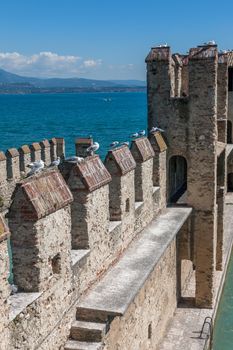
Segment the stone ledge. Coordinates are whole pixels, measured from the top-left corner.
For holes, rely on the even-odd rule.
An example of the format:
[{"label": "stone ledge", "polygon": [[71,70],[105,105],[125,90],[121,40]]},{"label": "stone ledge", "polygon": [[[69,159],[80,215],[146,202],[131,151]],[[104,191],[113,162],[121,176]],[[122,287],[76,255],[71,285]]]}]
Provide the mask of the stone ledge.
[{"label": "stone ledge", "polygon": [[233,144],[227,144],[226,147],[226,157],[228,157],[233,149]]},{"label": "stone ledge", "polygon": [[121,226],[122,221],[110,221],[109,226],[109,233],[113,233],[113,230],[114,232],[116,228],[119,228],[120,224]]},{"label": "stone ledge", "polygon": [[123,315],[157,264],[171,242],[176,236],[180,229],[192,212],[192,208],[168,208],[157,218],[142,231],[142,234],[138,240],[134,241],[124,254],[120,260],[105,276],[89,293],[77,306],[79,311],[80,309],[101,311],[110,315]]},{"label": "stone ledge", "polygon": [[140,208],[142,207],[144,202],[142,201],[136,201],[135,204],[135,211],[136,211]]},{"label": "stone ledge", "polygon": [[90,254],[90,250],[86,249],[80,249],[78,250],[71,250],[71,258],[72,268],[76,269],[75,268],[83,266],[83,263],[84,265],[86,259],[89,255]]},{"label": "stone ledge", "polygon": [[226,144],[222,142],[218,141],[217,142],[217,148],[216,146],[217,152],[217,156],[221,156],[219,155],[225,150]]},{"label": "stone ledge", "polygon": [[9,297],[8,302],[10,305],[10,309],[9,320],[11,321],[15,319],[21,312],[25,311],[25,309],[42,295],[42,292],[38,293],[39,292],[35,293],[17,293]]},{"label": "stone ledge", "polygon": [[160,188],[159,186],[153,186],[153,187],[152,191],[153,195],[157,192],[159,192]]}]

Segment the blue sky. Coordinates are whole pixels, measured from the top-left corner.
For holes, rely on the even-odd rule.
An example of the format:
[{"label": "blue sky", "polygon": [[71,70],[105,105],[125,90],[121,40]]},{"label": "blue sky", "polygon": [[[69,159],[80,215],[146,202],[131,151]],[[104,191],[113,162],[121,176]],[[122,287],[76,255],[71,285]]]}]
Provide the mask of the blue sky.
[{"label": "blue sky", "polygon": [[212,39],[218,43],[220,48],[227,49],[233,49],[233,1],[227,0],[220,1],[212,0],[181,1],[133,0],[55,0],[0,0],[0,67],[16,73],[30,76],[51,77],[55,76],[66,77],[76,76],[99,79],[145,79],[145,68],[144,59],[151,46],[166,42],[172,46],[173,52],[185,52],[191,47]]}]

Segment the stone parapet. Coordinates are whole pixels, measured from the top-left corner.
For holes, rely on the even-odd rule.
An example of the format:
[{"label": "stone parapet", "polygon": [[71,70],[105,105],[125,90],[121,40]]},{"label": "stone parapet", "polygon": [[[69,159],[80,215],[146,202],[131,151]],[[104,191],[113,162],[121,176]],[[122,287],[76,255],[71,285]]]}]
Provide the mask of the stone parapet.
[{"label": "stone parapet", "polygon": [[18,185],[8,216],[9,226],[12,231],[11,242],[12,246],[13,264],[14,280],[21,291],[30,292],[35,292],[42,291],[50,286],[52,277],[65,279],[68,277],[66,271],[71,270],[70,259],[70,251],[71,245],[70,228],[71,226],[69,205],[73,200],[72,195],[65,183],[61,175],[56,171],[52,171],[37,175],[24,181]]},{"label": "stone parapet", "polygon": [[44,140],[40,142],[41,152],[41,159],[44,161],[45,165],[50,165],[51,163],[51,159],[50,146],[50,142],[48,140]]},{"label": "stone parapet", "polygon": [[[108,226],[108,222],[107,222],[109,214],[108,203],[108,185],[111,180],[111,176],[98,156],[92,156],[85,158],[84,162],[73,164],[66,164],[70,168],[66,180],[68,185],[74,197],[74,201],[71,207],[72,219],[72,249],[85,249],[89,248],[89,245],[93,243],[93,240],[99,240],[96,230],[102,234],[106,233]],[[65,163],[64,168],[67,167]],[[66,169],[64,169],[64,170],[66,174]]]}]

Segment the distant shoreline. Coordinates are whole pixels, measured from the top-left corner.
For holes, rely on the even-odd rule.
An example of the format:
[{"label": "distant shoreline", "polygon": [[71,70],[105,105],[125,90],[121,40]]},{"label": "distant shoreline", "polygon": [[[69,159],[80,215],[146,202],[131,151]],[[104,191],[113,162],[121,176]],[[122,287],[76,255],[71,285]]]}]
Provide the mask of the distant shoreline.
[{"label": "distant shoreline", "polygon": [[23,88],[16,87],[18,88],[11,88],[7,87],[1,88],[0,86],[0,95],[5,95],[16,94],[20,95],[37,94],[51,94],[72,93],[104,93],[125,92],[146,92],[146,88],[145,86],[133,87],[127,87],[123,86],[125,87],[93,88],[31,88],[27,89]]}]

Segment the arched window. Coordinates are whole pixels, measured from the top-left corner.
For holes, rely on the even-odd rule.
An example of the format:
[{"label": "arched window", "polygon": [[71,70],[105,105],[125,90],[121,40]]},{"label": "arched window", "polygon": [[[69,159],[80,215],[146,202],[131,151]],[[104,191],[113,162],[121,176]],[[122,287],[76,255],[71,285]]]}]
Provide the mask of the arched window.
[{"label": "arched window", "polygon": [[227,179],[227,191],[229,192],[233,192],[233,173],[229,173]]},{"label": "arched window", "polygon": [[229,120],[227,120],[227,143],[230,144],[232,143],[232,122]]},{"label": "arched window", "polygon": [[169,163],[169,202],[174,203],[180,198],[187,189],[187,163],[185,158],[181,156],[174,156],[170,158]]}]

